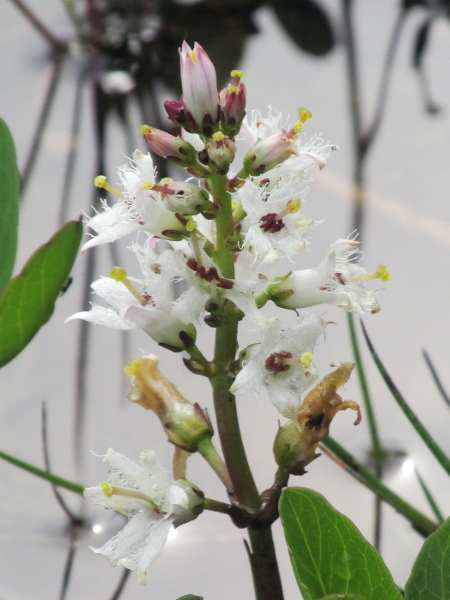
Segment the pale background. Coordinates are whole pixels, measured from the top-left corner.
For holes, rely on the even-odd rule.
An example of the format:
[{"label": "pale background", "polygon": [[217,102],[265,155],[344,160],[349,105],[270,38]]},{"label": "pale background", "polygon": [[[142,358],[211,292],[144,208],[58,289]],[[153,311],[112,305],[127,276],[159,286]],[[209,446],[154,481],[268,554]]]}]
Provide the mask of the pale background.
[{"label": "pale background", "polygon": [[[424,113],[415,74],[411,68],[412,36],[422,15],[411,14],[401,40],[388,99],[386,118],[368,165],[369,206],[364,244],[367,269],[386,263],[393,279],[379,295],[382,312],[364,319],[377,349],[402,392],[446,451],[450,451],[448,411],[435,389],[420,353],[426,347],[449,388],[450,186],[449,154],[450,73],[447,67],[450,50],[450,27],[443,19],[435,27],[426,61],[433,95],[445,110],[434,118]],[[4,367],[0,375],[0,450],[42,466],[41,402],[47,402],[50,454],[54,473],[94,486],[105,476],[100,456],[110,446],[136,460],[143,448],[153,447],[169,469],[172,453],[155,418],[126,401],[118,332],[96,328],[90,353],[88,424],[81,453],[84,463],[79,473],[73,460],[74,364],[77,323],[63,324],[64,319],[80,309],[80,287],[85,260],[81,256],[74,267],[74,284],[59,302],[51,321],[16,360]],[[299,257],[298,266],[312,266],[321,260],[333,240],[350,234],[351,212],[350,194],[351,148],[344,56],[341,45],[321,60],[301,54],[281,31],[268,9],[256,14],[261,33],[249,39],[240,67],[245,73],[249,108],[265,109],[268,104],[292,116],[299,105],[306,106],[315,114],[308,131],[318,132],[340,148],[323,172],[317,175],[307,199],[304,212],[325,222],[311,234],[311,253]],[[2,600],[58,598],[69,545],[66,518],[54,500],[49,485],[5,463],[0,463],[0,596]],[[212,600],[253,597],[242,532],[221,515],[209,513],[179,529],[149,573],[147,587],[139,586],[133,573],[121,598],[171,600],[190,592]],[[19,164],[23,164],[48,78],[44,43],[12,5],[3,0],[0,24],[0,114],[10,126],[17,145]],[[79,64],[76,58],[67,65],[41,155],[21,213],[17,271],[37,246],[47,240],[55,231],[75,78]],[[87,548],[99,545],[122,525],[118,517],[84,506],[92,524],[102,524],[103,533],[96,535],[88,530],[80,532],[67,599],[109,599],[122,572]],[[450,484],[396,406],[368,359],[367,364],[377,413],[383,428],[382,437],[387,446],[404,449],[415,460],[446,514],[450,496]],[[361,0],[357,3],[359,57],[362,74],[364,109],[371,114],[386,43],[398,9],[392,0]],[[291,482],[321,491],[334,506],[350,517],[370,540],[372,533],[372,496],[324,456],[311,464],[308,474]],[[279,416],[267,400],[240,399],[243,434],[260,490],[270,487],[275,467],[271,447]],[[404,519],[385,509],[382,553],[398,584],[403,586],[422,541]],[[156,351],[160,357],[162,370],[194,400],[213,411],[207,384],[183,370],[179,357],[159,349],[141,332],[129,336],[130,356]],[[70,218],[76,218],[90,204],[92,173],[90,90],[86,88],[83,125]],[[317,311],[336,323],[315,353],[322,374],[331,362],[352,360],[343,311],[321,308]],[[362,460],[369,447],[366,422],[354,429],[353,414],[340,414],[333,425],[333,436]],[[187,475],[211,497],[226,500],[221,488],[200,458],[192,457]],[[57,31],[70,31],[59,1],[30,0],[30,5]],[[275,534],[286,598],[299,598],[280,527],[277,523]],[[429,513],[416,482],[397,471],[388,477],[388,483],[422,510]],[[108,154],[111,165],[121,165],[126,150],[122,136],[109,137]],[[106,274],[111,266],[109,252],[103,248],[97,275]],[[346,398],[360,399],[356,378],[347,386]],[[327,4],[339,27],[339,4],[328,0]],[[67,491],[64,495],[76,511],[82,500]]]}]

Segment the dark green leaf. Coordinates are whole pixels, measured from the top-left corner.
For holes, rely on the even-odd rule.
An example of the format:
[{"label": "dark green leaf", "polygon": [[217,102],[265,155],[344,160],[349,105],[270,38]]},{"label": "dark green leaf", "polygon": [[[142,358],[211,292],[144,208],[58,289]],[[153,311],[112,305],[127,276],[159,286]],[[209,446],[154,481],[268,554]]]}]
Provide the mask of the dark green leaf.
[{"label": "dark green leaf", "polygon": [[425,541],[413,566],[412,572],[405,589],[405,600],[442,600],[450,598],[450,517],[444,524]]},{"label": "dark green leaf", "polygon": [[302,50],[310,54],[317,56],[321,56],[326,54],[331,51],[334,46],[334,35],[330,20],[323,8],[311,0],[275,0],[272,4],[272,8],[277,16],[286,32],[295,44]]},{"label": "dark green leaf", "polygon": [[38,249],[28,261],[20,274],[10,281],[0,298],[0,367],[11,360],[25,347],[38,331],[49,319],[53,313],[56,300],[71,271],[80,243],[83,229],[81,221],[73,221],[68,223],[57,232],[49,241]]},{"label": "dark green leaf", "polygon": [[193,595],[187,594],[189,595],[185,595],[177,599],[178,600],[203,600],[203,597],[201,597]]},{"label": "dark green leaf", "polygon": [[0,293],[3,291],[12,275],[16,255],[19,203],[19,190],[20,184],[19,175],[16,162],[16,155],[13,140],[8,128],[3,120],[0,119],[0,236]]},{"label": "dark green leaf", "polygon": [[365,539],[353,523],[346,517],[333,508],[321,494],[304,488],[291,488],[284,491],[280,500],[280,512],[294,572],[304,600],[318,600],[328,595],[345,594],[359,594],[371,600],[401,600],[402,598],[388,570],[379,554]]}]

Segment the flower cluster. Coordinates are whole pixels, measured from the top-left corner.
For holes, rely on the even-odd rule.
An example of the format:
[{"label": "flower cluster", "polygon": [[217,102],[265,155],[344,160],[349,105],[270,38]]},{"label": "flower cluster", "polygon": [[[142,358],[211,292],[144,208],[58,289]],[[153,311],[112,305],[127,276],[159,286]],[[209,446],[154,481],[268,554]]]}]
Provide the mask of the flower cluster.
[{"label": "flower cluster", "polygon": [[[370,274],[357,261],[360,243],[351,238],[334,241],[325,259],[314,268],[280,272],[270,278],[265,269],[283,264],[282,257],[292,261],[309,246],[309,233],[318,223],[303,213],[306,184],[314,170],[322,169],[335,148],[318,137],[305,138],[303,131],[312,114],[300,107],[295,123],[284,123],[281,115],[270,109],[266,116],[254,111],[249,119],[245,118],[246,92],[241,71],[232,71],[230,84],[219,92],[214,67],[202,46],[183,43],[179,53],[183,94],[179,102],[169,101],[164,104],[169,118],[179,129],[179,136],[145,125],[140,129],[150,150],[187,171],[187,180],[159,179],[150,153],[134,152],[130,162],[119,169],[119,188],[114,187],[101,175],[95,182],[118,199],[112,204],[102,201],[102,210],[86,220],[88,230],[96,233],[84,246],[84,250],[140,232],[139,241],[130,246],[137,259],[141,275],[132,278],[119,266],[91,285],[103,302],[70,317],[119,329],[142,329],[161,347],[188,354],[185,364],[193,371],[214,379],[219,368],[215,360],[225,348],[216,348],[216,358],[209,362],[196,346],[197,330],[203,320],[209,327],[230,332],[226,340],[232,340],[239,321],[246,316],[260,334],[260,341],[229,357],[224,365],[226,393],[259,395],[265,389],[276,408],[290,422],[279,431],[275,444],[276,460],[285,471],[299,475],[314,457],[318,442],[326,437],[334,413],[346,408],[359,410],[355,403],[341,400],[336,391],[349,377],[353,365],[345,364],[329,375],[302,402],[302,395],[318,377],[312,353],[327,324],[318,316],[298,310],[326,303],[351,311],[376,313],[379,309],[375,292],[364,286],[369,279],[389,280],[387,269],[381,265]],[[108,483],[86,491],[86,496],[101,506],[112,508],[130,517],[127,527],[99,550],[113,562],[137,570],[142,583],[148,566],[160,551],[169,528],[197,515],[199,503],[190,503],[188,490],[194,489],[181,478],[171,483],[148,451],[142,454],[140,467],[110,449],[105,458],[111,476]],[[231,480],[211,444],[213,430],[206,412],[191,404],[159,372],[155,356],[133,362],[126,372],[133,377],[130,399],[156,412],[179,456],[198,451],[209,461],[233,496]],[[286,332],[277,316],[269,316],[260,309],[270,301],[278,307],[296,311],[298,323]]]}]

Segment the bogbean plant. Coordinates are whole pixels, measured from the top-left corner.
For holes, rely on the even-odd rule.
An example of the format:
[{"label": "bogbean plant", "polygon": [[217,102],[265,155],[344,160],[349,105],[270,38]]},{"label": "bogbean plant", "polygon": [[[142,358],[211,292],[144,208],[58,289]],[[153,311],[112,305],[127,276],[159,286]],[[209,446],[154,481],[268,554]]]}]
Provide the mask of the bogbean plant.
[{"label": "bogbean plant", "polygon": [[[317,223],[301,213],[305,174],[324,167],[335,147],[316,137],[305,139],[303,129],[312,114],[301,107],[294,125],[283,124],[281,115],[270,110],[266,117],[257,112],[245,119],[246,91],[240,70],[231,72],[231,84],[218,93],[215,68],[201,46],[184,43],[180,51],[182,99],[164,103],[169,118],[179,130],[178,136],[144,125],[141,130],[149,149],[186,171],[187,180],[159,179],[150,154],[135,151],[131,161],[118,170],[122,189],[116,189],[101,175],[95,183],[118,198],[112,205],[103,200],[102,210],[87,220],[87,230],[95,232],[83,249],[115,241],[132,232],[140,232],[130,249],[136,256],[143,277],[134,279],[118,266],[91,285],[95,293],[105,301],[70,317],[120,329],[141,328],[163,348],[188,355],[183,362],[192,373],[209,379],[213,393],[217,433],[221,444],[223,460],[213,442],[214,429],[206,409],[188,401],[160,371],[156,355],[135,358],[124,370],[131,378],[130,400],[155,412],[175,450],[172,479],[159,464],[152,450],[142,451],[139,465],[111,449],[104,455],[108,480],[84,492],[88,500],[126,515],[130,519],[124,529],[97,551],[116,564],[137,571],[139,583],[145,583],[149,566],[162,549],[170,529],[198,517],[204,509],[228,514],[238,527],[247,527],[250,540],[251,561],[258,598],[280,598],[282,593],[270,527],[279,516],[278,501],[291,473],[300,476],[315,457],[318,443],[327,437],[332,419],[339,410],[353,409],[361,419],[358,403],[341,399],[338,390],[349,380],[354,364],[340,363],[304,396],[318,378],[312,352],[327,326],[323,319],[302,309],[328,303],[350,311],[375,313],[380,309],[374,292],[363,287],[367,280],[390,278],[384,265],[369,274],[357,262],[359,242],[353,238],[337,240],[317,268],[272,272],[284,257],[291,259],[308,248],[307,236]],[[272,447],[278,468],[271,488],[260,495],[249,466],[239,428],[235,397],[244,394],[260,395],[264,388],[285,423],[279,429]],[[187,459],[194,451],[201,454],[224,484],[228,502],[212,500],[186,478]],[[245,317],[259,330],[261,341],[238,352],[238,327]],[[197,327],[208,326],[215,337],[214,356],[206,357],[196,343]],[[261,309],[267,305],[296,312],[296,325],[285,332],[274,310]],[[183,280],[187,290],[173,298],[173,283]],[[244,159],[237,160],[238,147]]]},{"label": "bogbean plant", "polygon": [[[377,294],[364,286],[369,279],[389,280],[388,270],[382,264],[371,274],[358,264],[359,243],[354,236],[334,242],[325,258],[315,269],[285,270],[309,246],[308,234],[318,224],[300,212],[310,173],[323,167],[336,148],[317,137],[306,138],[303,129],[311,114],[301,107],[296,123],[288,126],[274,110],[245,119],[246,93],[241,71],[232,71],[230,85],[218,93],[215,69],[202,46],[184,43],[179,51],[183,94],[180,102],[167,101],[164,108],[180,135],[142,126],[145,141],[153,152],[186,171],[186,180],[158,179],[151,156],[136,150],[130,162],[118,170],[122,189],[112,187],[103,175],[95,183],[117,197],[115,204],[103,200],[101,211],[86,220],[89,232],[96,232],[83,248],[113,242],[134,231],[139,235],[131,247],[143,276],[131,278],[120,265],[91,285],[103,303],[69,317],[123,330],[142,329],[164,350],[183,354],[183,364],[194,374],[210,380],[216,418],[215,429],[206,408],[187,400],[159,369],[155,355],[137,357],[124,369],[130,380],[129,400],[156,413],[174,450],[173,473],[169,475],[149,448],[142,451],[139,464],[109,448],[104,456],[107,480],[87,489],[0,452],[0,457],[72,491],[105,508],[113,509],[129,518],[124,528],[96,552],[137,573],[138,582],[145,584],[148,569],[163,549],[170,529],[200,517],[204,510],[216,511],[248,531],[250,563],[257,600],[280,600],[284,597],[270,528],[281,514],[294,571],[304,600],[347,598],[373,600],[397,600],[402,597],[382,559],[347,518],[335,511],[320,494],[303,488],[287,488],[290,475],[299,476],[317,456],[317,446],[324,441],[374,491],[402,512],[424,536],[438,526],[401,500],[327,436],[335,413],[348,408],[356,412],[355,425],[362,419],[358,403],[340,398],[340,390],[347,382],[355,365],[347,362],[334,364],[332,372],[317,374],[313,351],[328,326],[325,320],[303,309],[328,303],[350,312],[378,312]],[[0,241],[5,259],[0,274],[0,365],[14,358],[50,316],[57,296],[72,267],[81,235],[80,222],[69,223],[32,256],[20,274],[10,281],[17,242],[10,222],[17,223],[18,176],[12,142],[6,127],[0,122],[0,141],[4,158],[1,182],[8,222],[3,220]],[[272,446],[277,468],[272,486],[260,494],[248,463],[237,416],[236,396],[267,394],[282,420]],[[449,523],[445,523],[424,545],[405,591],[407,600],[449,597],[450,589]],[[187,478],[188,457],[198,451],[222,482],[227,501],[212,499]],[[238,351],[238,327],[245,318],[260,335],[260,341]],[[196,342],[199,326],[209,327],[215,338],[213,357],[206,357]],[[297,324],[284,331],[278,308],[293,311]],[[425,440],[445,469],[450,473],[444,454]],[[213,440],[217,431],[221,454]],[[36,289],[46,291],[40,302]],[[174,289],[184,290],[175,298]]]}]

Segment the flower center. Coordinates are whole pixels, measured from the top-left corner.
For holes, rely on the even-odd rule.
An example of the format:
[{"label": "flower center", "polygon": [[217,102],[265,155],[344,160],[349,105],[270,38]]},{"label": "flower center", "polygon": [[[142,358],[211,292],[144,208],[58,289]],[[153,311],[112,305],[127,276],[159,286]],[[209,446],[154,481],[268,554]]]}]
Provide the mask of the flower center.
[{"label": "flower center", "polygon": [[[301,365],[304,369],[308,369],[313,359],[312,353],[307,352],[298,357],[294,357],[290,352],[281,350],[270,355],[265,362],[265,368],[274,374],[287,371],[292,366]],[[306,376],[309,373],[305,372]]]}]

